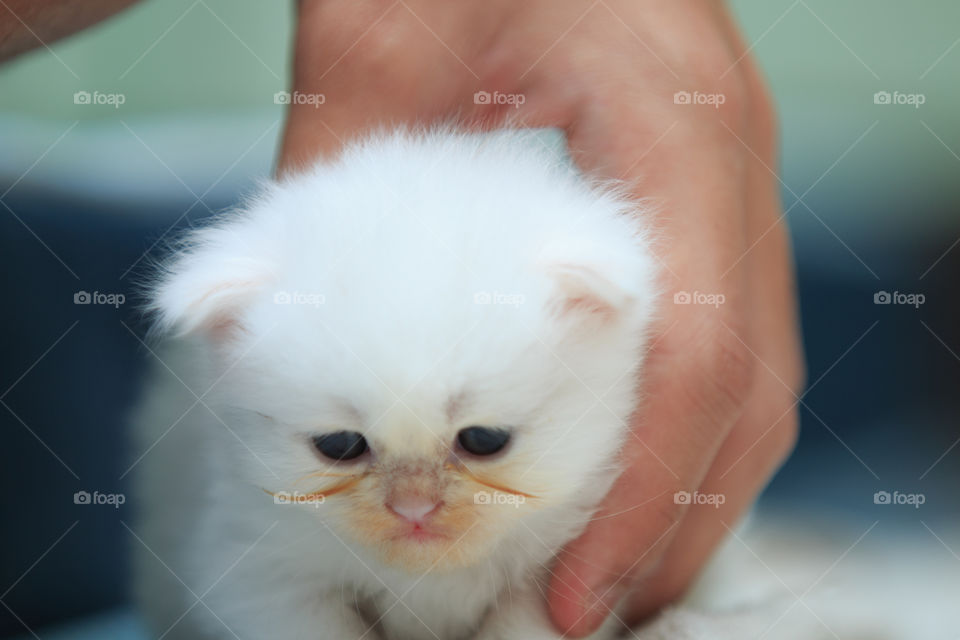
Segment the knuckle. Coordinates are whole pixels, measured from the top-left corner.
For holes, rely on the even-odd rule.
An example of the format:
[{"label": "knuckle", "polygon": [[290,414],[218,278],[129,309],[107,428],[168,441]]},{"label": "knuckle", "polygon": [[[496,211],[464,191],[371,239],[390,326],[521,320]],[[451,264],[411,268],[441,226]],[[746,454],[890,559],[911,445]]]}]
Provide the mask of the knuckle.
[{"label": "knuckle", "polygon": [[772,376],[757,384],[754,393],[754,401],[758,403],[755,418],[749,420],[742,436],[742,442],[751,447],[757,443],[756,455],[751,457],[757,474],[765,476],[790,455],[796,445],[799,435],[799,419],[798,404],[793,393],[786,390],[781,381],[775,380]]},{"label": "knuckle", "polygon": [[696,60],[692,61],[691,85],[706,94],[714,95],[719,98],[711,105],[716,108],[709,110],[717,113],[717,117],[736,131],[745,128],[753,103],[750,83],[726,47],[718,45],[700,50]]},{"label": "knuckle", "polygon": [[750,54],[744,56],[739,65],[742,71],[741,75],[743,82],[743,87],[748,106],[752,114],[763,121],[762,123],[770,126],[771,130],[776,130],[776,113],[775,104],[770,90],[765,78],[756,61]]},{"label": "knuckle", "polygon": [[716,88],[717,93],[724,96],[724,100],[718,110],[720,116],[734,128],[742,129],[746,124],[750,104],[745,84],[740,74],[730,74],[716,83]]},{"label": "knuckle", "polygon": [[790,456],[796,445],[799,435],[799,422],[797,409],[793,407],[781,421],[780,426],[771,434],[773,441],[771,446],[773,455],[777,460],[783,460]]},{"label": "knuckle", "polygon": [[777,465],[788,457],[796,445],[799,434],[799,425],[798,410],[792,395],[785,393],[781,389],[778,396],[774,390],[774,397],[779,399],[770,403],[764,411],[766,418],[756,422],[751,437],[762,437],[763,465],[772,462]]},{"label": "knuckle", "polygon": [[799,336],[799,329],[794,325],[788,348],[789,352],[787,362],[784,367],[784,380],[794,394],[799,396],[807,384],[808,375],[802,345]]},{"label": "knuckle", "polygon": [[[298,22],[294,74],[303,82],[311,81],[326,70],[334,77],[344,74],[367,78],[374,84],[389,81],[397,74],[409,73],[409,69],[403,68],[412,57],[402,54],[410,49],[410,42],[416,42],[415,26],[404,12],[388,11],[385,15],[376,2],[351,0],[331,0],[327,2],[304,3]],[[362,46],[355,46],[362,40]]]},{"label": "knuckle", "polygon": [[736,410],[744,404],[753,386],[756,376],[756,360],[743,340],[735,331],[726,324],[717,322],[708,333],[701,352],[701,368],[699,374],[699,381],[703,389],[712,397],[717,398],[723,409]]},{"label": "knuckle", "polygon": [[[802,355],[797,355],[787,367],[784,380],[791,390],[796,394],[800,394],[806,386],[807,376],[806,368],[803,360]],[[797,348],[799,351],[799,344]]]}]

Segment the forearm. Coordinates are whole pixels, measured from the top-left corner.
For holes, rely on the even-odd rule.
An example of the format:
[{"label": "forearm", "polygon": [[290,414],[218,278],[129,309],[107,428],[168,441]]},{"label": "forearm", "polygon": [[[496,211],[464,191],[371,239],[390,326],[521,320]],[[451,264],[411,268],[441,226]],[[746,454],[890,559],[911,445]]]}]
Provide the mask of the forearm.
[{"label": "forearm", "polygon": [[4,61],[36,47],[43,46],[90,26],[133,4],[137,0],[1,0],[0,5],[0,61]]}]

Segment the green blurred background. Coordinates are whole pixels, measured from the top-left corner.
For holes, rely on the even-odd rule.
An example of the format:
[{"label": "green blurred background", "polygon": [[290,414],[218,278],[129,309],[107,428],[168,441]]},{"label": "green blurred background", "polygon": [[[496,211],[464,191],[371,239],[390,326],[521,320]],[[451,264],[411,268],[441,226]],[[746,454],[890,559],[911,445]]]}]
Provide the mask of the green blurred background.
[{"label": "green blurred background", "polygon": [[[166,187],[170,178],[133,132],[192,187],[206,187],[283,115],[272,94],[286,86],[293,9],[290,2],[258,0],[147,0],[106,23],[0,68],[0,138],[3,142],[0,172],[16,176],[76,121],[80,122],[24,180],[61,184],[64,173],[72,186],[82,177],[99,184],[104,167],[137,181],[158,181]],[[888,0],[739,0],[732,3],[756,55],[767,74],[781,111],[785,152],[783,173],[805,190],[875,122],[879,123],[815,188],[827,192],[851,180],[870,180],[860,185],[865,204],[877,205],[846,212],[852,218],[870,216],[870,230],[842,216],[830,222],[837,234],[903,232],[903,218],[943,215],[941,208],[922,206],[933,196],[958,195],[957,166],[960,147],[960,46],[960,2],[941,0],[907,3]],[[268,171],[279,125],[275,126],[226,178],[228,188],[241,182],[245,174]],[[926,102],[920,109],[873,104],[873,93],[883,90],[925,94]],[[72,95],[82,90],[125,94],[123,107],[74,105]],[[801,205],[795,216],[798,224],[816,223]],[[91,159],[82,169],[71,161],[78,155]]]},{"label": "green blurred background", "polygon": [[[272,95],[286,86],[293,3],[262,0],[148,0],[99,26],[0,68],[0,140],[4,141],[0,171],[18,175],[25,162],[32,163],[72,122],[81,121],[31,173],[32,181],[58,183],[63,171],[97,180],[103,167],[118,169],[122,175],[166,181],[170,177],[132,133],[117,121],[122,118],[188,184],[201,186],[205,177],[215,179],[269,127],[283,116]],[[940,208],[923,206],[933,195],[958,194],[956,154],[960,152],[960,46],[960,4],[952,0],[924,0],[915,4],[888,0],[738,0],[732,3],[777,98],[783,123],[784,171],[795,184],[809,186],[874,122],[879,123],[816,189],[828,191],[847,181],[868,178],[861,195],[871,207],[847,212],[850,217],[871,216],[871,230],[861,228],[859,221],[840,218],[830,221],[837,234],[903,232],[903,217],[942,215]],[[279,125],[242,162],[236,176],[268,169]],[[124,93],[126,101],[119,110],[106,106],[75,107],[71,96],[78,90]],[[873,104],[873,93],[883,90],[925,94],[926,102],[920,109]],[[72,164],[74,154],[91,158],[84,171]],[[798,223],[817,223],[798,211]]]}]

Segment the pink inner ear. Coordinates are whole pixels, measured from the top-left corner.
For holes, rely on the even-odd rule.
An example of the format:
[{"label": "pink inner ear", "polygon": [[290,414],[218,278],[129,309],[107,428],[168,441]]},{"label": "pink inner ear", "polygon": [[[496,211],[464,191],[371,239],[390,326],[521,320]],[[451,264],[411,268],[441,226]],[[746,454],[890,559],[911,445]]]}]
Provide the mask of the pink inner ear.
[{"label": "pink inner ear", "polygon": [[580,313],[598,316],[608,316],[613,314],[614,310],[608,305],[601,302],[594,298],[586,297],[565,298],[560,312],[564,314],[575,313]]},{"label": "pink inner ear", "polygon": [[614,315],[625,304],[629,297],[628,293],[602,274],[599,268],[585,264],[560,263],[549,266],[549,271],[555,280],[560,296],[560,309],[563,314],[576,313],[605,317]]},{"label": "pink inner ear", "polygon": [[205,328],[214,339],[225,338],[236,330],[241,329],[237,315],[242,304],[257,290],[265,283],[263,278],[252,278],[251,279],[230,281],[222,283],[211,289],[204,294],[191,305],[191,312],[198,315],[201,328]]},{"label": "pink inner ear", "polygon": [[159,286],[155,300],[156,308],[160,311],[161,321],[167,329],[173,329],[179,336],[202,331],[217,341],[225,339],[241,328],[238,320],[243,309],[266,284],[268,278],[253,274],[221,280],[219,270],[185,270]]},{"label": "pink inner ear", "polygon": [[224,316],[214,320],[207,326],[207,334],[214,342],[224,342],[236,335],[245,331],[245,329],[234,317]]}]

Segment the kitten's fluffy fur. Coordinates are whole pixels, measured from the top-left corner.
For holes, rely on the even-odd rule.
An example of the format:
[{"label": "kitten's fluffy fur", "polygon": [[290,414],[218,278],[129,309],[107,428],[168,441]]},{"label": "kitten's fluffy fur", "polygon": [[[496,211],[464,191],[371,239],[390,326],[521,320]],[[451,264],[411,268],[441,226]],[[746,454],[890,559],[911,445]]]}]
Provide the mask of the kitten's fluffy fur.
[{"label": "kitten's fluffy fur", "polygon": [[[192,234],[164,268],[152,295],[160,331],[174,334],[141,419],[141,459],[135,467],[143,506],[137,567],[140,598],[157,629],[171,638],[315,639],[554,638],[537,584],[558,548],[578,534],[617,474],[616,460],[634,404],[638,370],[655,303],[655,267],[641,210],[614,190],[590,182],[528,132],[460,133],[445,131],[381,134],[346,149],[338,158],[268,187],[245,207]],[[427,495],[441,504],[429,524],[444,537],[423,541],[410,537],[407,525],[384,505],[395,494]],[[363,432],[371,450],[356,462],[332,464],[312,447],[311,436],[342,430]],[[473,425],[508,427],[513,431],[507,450],[488,458],[466,456],[455,444],[458,430]],[[322,504],[278,504],[267,492],[329,492]]]},{"label": "kitten's fluffy fur", "polygon": [[[614,192],[589,183],[528,131],[476,135],[443,132],[380,135],[348,149],[340,159],[268,188],[246,207],[189,236],[161,273],[153,291],[159,331],[179,336],[165,345],[138,423],[137,480],[141,517],[134,526],[138,597],[158,636],[172,640],[557,639],[543,609],[542,577],[556,550],[580,531],[616,475],[616,455],[635,401],[634,386],[655,304],[654,268],[642,210]],[[730,540],[687,601],[631,635],[640,640],[704,640],[952,637],[958,623],[955,604],[958,582],[947,531],[877,546],[873,527],[844,532],[833,522],[817,525],[806,519]],[[429,494],[443,501],[433,520],[448,537],[423,543],[402,536],[404,524],[384,504],[398,492]],[[331,464],[312,448],[309,436],[342,429],[366,433],[372,451],[353,464]],[[466,457],[454,444],[458,429],[471,425],[509,426],[515,431],[507,450],[488,459]],[[341,488],[319,504],[278,504],[265,491],[324,491]],[[618,622],[613,617],[595,638],[612,638]],[[835,540],[806,539],[821,529]],[[347,476],[307,476],[327,470]]]}]

